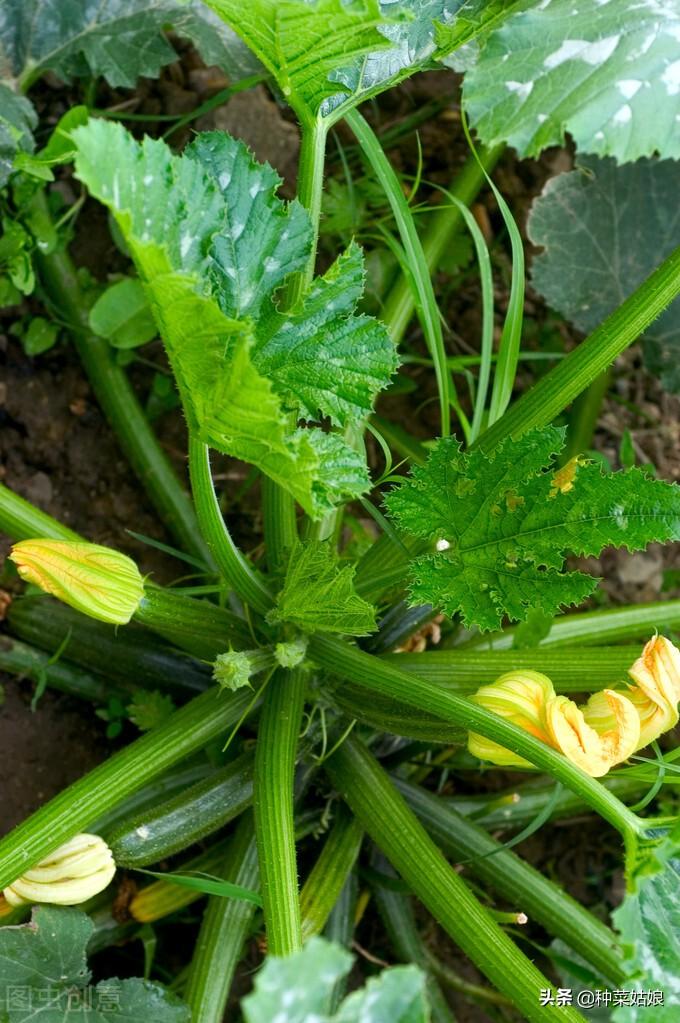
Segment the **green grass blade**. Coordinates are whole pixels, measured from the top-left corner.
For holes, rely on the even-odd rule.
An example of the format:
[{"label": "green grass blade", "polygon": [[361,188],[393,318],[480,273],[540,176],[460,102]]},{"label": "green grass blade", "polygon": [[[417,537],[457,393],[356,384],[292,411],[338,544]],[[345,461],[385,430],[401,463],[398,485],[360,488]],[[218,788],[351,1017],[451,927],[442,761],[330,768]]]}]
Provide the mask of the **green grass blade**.
[{"label": "green grass blade", "polygon": [[635,341],[680,293],[680,247],[679,245],[631,296],[573,351],[509,408],[502,417],[478,438],[475,444],[485,451],[493,451],[506,436],[518,437],[532,428],[548,424],[628,347]]},{"label": "green grass blade", "polygon": [[407,258],[414,289],[414,302],[434,365],[439,397],[442,436],[447,436],[450,431],[449,420],[452,382],[448,371],[441,322],[428,266],[409,205],[403,193],[399,179],[391,165],[377,137],[362,115],[352,110],[346,116],[346,121],[359,142],[363,151],[387,197],[397,224]]}]

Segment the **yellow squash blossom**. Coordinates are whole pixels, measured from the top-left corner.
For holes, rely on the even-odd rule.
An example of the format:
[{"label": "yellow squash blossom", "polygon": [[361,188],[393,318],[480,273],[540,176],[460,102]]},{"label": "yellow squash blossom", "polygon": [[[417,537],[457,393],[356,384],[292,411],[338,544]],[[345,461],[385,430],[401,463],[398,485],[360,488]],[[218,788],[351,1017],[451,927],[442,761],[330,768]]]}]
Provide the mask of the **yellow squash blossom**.
[{"label": "yellow squash blossom", "polygon": [[124,624],[130,621],[144,594],[143,578],[134,562],[125,555],[106,547],[79,541],[71,541],[36,539],[15,544],[9,557],[14,561],[22,579],[37,586],[85,614],[111,624]]},{"label": "yellow squash blossom", "polygon": [[641,655],[629,670],[629,675],[637,685],[625,693],[635,705],[641,720],[640,749],[676,725],[679,719],[678,706],[680,699],[680,651],[664,636],[655,636],[645,646]]},{"label": "yellow squash blossom", "polygon": [[[493,684],[481,687],[471,699],[480,706],[495,713],[547,743],[551,742],[545,724],[544,709],[547,700],[555,695],[552,682],[548,677],[538,671],[507,672]],[[471,732],[469,736],[469,749],[472,754],[500,766],[533,767],[528,761],[484,736]]]},{"label": "yellow squash blossom", "polygon": [[[565,755],[590,776],[600,777],[676,724],[679,718],[678,705],[680,698],[680,651],[665,637],[657,636],[647,643],[641,655],[628,671],[635,684],[619,689],[605,689],[592,695],[582,709],[565,696],[556,695],[551,680],[537,672],[511,672],[501,677],[494,684],[481,687],[472,700],[510,721]],[[532,767],[529,762],[501,746],[474,733],[469,734],[469,749],[474,755],[500,766]]]},{"label": "yellow squash blossom", "polygon": [[[565,696],[556,696],[547,703],[545,711],[551,745],[566,756],[586,773],[593,777],[600,777],[606,774],[610,768],[626,759],[639,747],[640,721],[634,706],[625,696],[608,689],[595,694],[582,709]],[[601,715],[601,702],[606,708],[606,715]]]},{"label": "yellow squash blossom", "polygon": [[83,903],[106,888],[113,878],[116,868],[111,850],[101,837],[88,834],[79,834],[61,846],[3,890],[3,895],[8,904],[15,907],[33,903],[43,903],[68,906]]}]

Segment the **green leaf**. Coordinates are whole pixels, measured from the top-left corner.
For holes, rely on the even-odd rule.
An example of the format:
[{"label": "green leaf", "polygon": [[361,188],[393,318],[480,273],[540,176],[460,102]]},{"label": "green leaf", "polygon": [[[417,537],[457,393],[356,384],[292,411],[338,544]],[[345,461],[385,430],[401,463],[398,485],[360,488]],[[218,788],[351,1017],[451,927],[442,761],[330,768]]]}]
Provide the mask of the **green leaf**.
[{"label": "green leaf", "polygon": [[283,587],[278,597],[276,608],[270,614],[270,620],[292,622],[307,631],[322,631],[353,635],[366,635],[375,630],[375,608],[356,593],[353,581],[355,566],[339,567],[337,557],[330,542],[315,541],[305,544],[298,543],[291,552]]},{"label": "green leaf", "polygon": [[670,859],[663,870],[642,878],[634,891],[627,893],[623,902],[614,912],[613,921],[621,936],[626,957],[623,965],[631,980],[623,986],[627,990],[633,992],[632,1001],[638,991],[663,991],[663,1004],[650,1008],[647,1004],[619,1006],[613,1011],[613,1023],[643,1023],[653,1017],[655,1023],[674,1023],[680,998],[680,975],[677,968],[680,957],[680,860]]},{"label": "green leaf", "polygon": [[142,731],[147,731],[163,723],[173,712],[176,708],[172,699],[167,693],[163,693],[158,690],[139,690],[127,708],[128,718]]},{"label": "green leaf", "polygon": [[326,118],[328,124],[334,123],[353,107],[404,79],[418,70],[434,66],[434,60],[478,35],[483,28],[500,17],[501,3],[493,3],[494,11],[488,15],[481,10],[481,0],[304,0],[252,0],[247,5],[233,0],[205,0],[238,33],[275,78],[285,98],[304,122],[316,117]]},{"label": "green leaf", "polygon": [[0,927],[0,1005],[7,1008],[0,1018],[8,1023],[78,1023],[112,1023],[123,1018],[130,1023],[189,1023],[190,1011],[162,986],[139,979],[107,980],[92,987],[86,957],[87,944],[94,930],[93,922],[80,910],[65,907],[41,906],[34,909],[31,922],[20,927]]},{"label": "green leaf", "polygon": [[467,73],[464,88],[464,105],[483,142],[491,146],[506,140],[523,155],[536,156],[544,147],[562,143],[567,130],[581,151],[631,162],[642,156],[680,157],[680,134],[677,119],[680,109],[680,64],[678,46],[680,35],[680,11],[675,0],[549,0],[512,15],[489,37],[475,66]]},{"label": "green leaf", "polygon": [[[678,239],[678,194],[680,190],[680,165],[670,160],[640,160],[631,165],[617,166],[613,159],[580,158],[579,169],[551,178],[541,196],[534,202],[527,228],[532,242],[545,250],[533,260],[532,284],[550,304],[583,332],[591,332],[632,293],[676,246]],[[676,300],[650,327],[644,335],[645,362],[668,389],[680,391],[680,301]]]},{"label": "green leaf", "polygon": [[325,100],[338,96],[339,86],[328,77],[370,53],[389,46],[388,40],[377,31],[384,23],[377,0],[355,0],[346,4],[341,0],[319,0],[309,3],[304,0],[250,0],[246,5],[239,0],[205,0],[240,36],[252,51],[276,79],[286,100],[303,120],[317,116]]},{"label": "green leaf", "polygon": [[261,338],[253,357],[258,369],[269,377],[291,406],[306,418],[317,419],[319,411],[337,425],[344,425],[369,415],[376,397],[396,370],[398,362],[395,348],[385,327],[373,317],[352,315],[364,288],[364,260],[361,248],[353,242],[323,276],[315,280],[299,312],[273,316],[259,333]]},{"label": "green leaf", "polygon": [[353,312],[364,285],[361,250],[353,246],[311,289],[299,306],[284,314],[275,305],[275,295],[288,274],[302,266],[308,256],[311,232],[307,214],[297,202],[284,205],[275,193],[279,180],[270,167],[257,164],[243,144],[220,132],[200,136],[183,157],[174,156],[164,143],[146,138],[140,146],[120,125],[94,120],[75,132],[77,176],[113,211],[140,274],[175,373],[190,426],[211,446],[255,465],[289,491],[309,514],[318,518],[341,501],[359,496],[370,486],[364,458],[337,434],[294,425],[298,419],[318,419],[321,413],[342,425],[368,415],[377,392],[387,384],[396,364],[395,348],[382,324]]},{"label": "green leaf", "polygon": [[272,296],[289,274],[305,267],[311,248],[311,228],[308,214],[297,200],[286,204],[275,195],[282,180],[270,165],[258,163],[243,143],[220,131],[200,134],[184,154],[195,159],[213,181],[223,198],[222,209],[223,223],[219,234],[214,238],[210,254],[210,271],[222,312],[231,317],[259,316],[263,309],[272,310]]},{"label": "green leaf", "polygon": [[224,35],[221,42],[217,23],[199,1],[186,3],[181,0],[3,0],[0,16],[0,70],[4,80],[25,88],[48,69],[67,81],[73,77],[102,76],[113,86],[134,87],[138,76],[157,77],[162,67],[178,58],[162,30],[171,26],[176,32],[209,46],[208,57],[214,62],[219,62],[232,77],[242,77],[243,53],[241,44],[232,36]]},{"label": "green leaf", "polygon": [[369,980],[365,988],[355,992],[346,998],[335,1015],[330,1013],[334,986],[350,972],[353,957],[338,945],[314,936],[301,951],[283,958],[268,957],[256,978],[254,992],[243,1000],[242,1009],[246,1023],[305,1023],[313,1018],[320,1023],[428,1023],[430,1016],[427,999],[425,975],[417,967],[411,966],[392,968]]},{"label": "green leaf", "polygon": [[55,323],[42,317],[35,317],[30,322],[28,328],[21,338],[23,347],[27,355],[33,357],[41,354],[52,348],[56,342],[59,332],[59,326]]},{"label": "green leaf", "polygon": [[260,907],[262,906],[262,899],[258,893],[243,886],[206,874],[198,872],[186,875],[172,872],[158,872],[137,868],[139,872],[152,876],[160,880],[182,887],[205,894],[245,901]]},{"label": "green leaf", "polygon": [[37,124],[37,115],[29,100],[19,95],[49,69],[66,81],[75,77],[102,76],[113,86],[133,87],[140,76],[157,77],[164,66],[177,59],[177,53],[167,40],[164,29],[171,27],[179,34],[192,40],[208,64],[218,64],[234,82],[258,71],[259,66],[242,42],[201,0],[32,0],[2,0],[0,7],[0,187],[6,182],[18,155],[22,170],[49,181],[52,177],[46,158],[30,158],[34,145],[32,133]]},{"label": "green leaf", "polygon": [[680,537],[680,489],[675,485],[653,480],[637,469],[605,475],[597,464],[574,459],[558,471],[549,471],[550,464],[563,445],[564,431],[551,427],[528,431],[519,439],[507,439],[489,456],[477,450],[465,454],[456,439],[440,439],[425,466],[414,469],[411,478],[387,494],[386,505],[400,526],[418,538],[437,543],[437,552],[417,557],[410,565],[412,603],[432,603],[451,615],[460,612],[466,625],[476,625],[483,630],[499,628],[504,616],[525,621],[531,608],[553,615],[563,605],[579,603],[595,589],[598,580],[578,572],[563,572],[566,554],[597,555],[607,545],[624,546],[633,551],[651,543]]},{"label": "green leaf", "polygon": [[116,348],[127,349],[139,347],[154,338],[157,334],[156,325],[142,284],[138,279],[126,278],[115,283],[106,289],[91,308],[89,315],[89,324],[93,332],[99,336],[107,339]]},{"label": "green leaf", "polygon": [[[32,133],[37,124],[37,116],[31,103],[23,97],[17,95],[6,85],[0,83],[0,187],[7,183],[17,154],[22,153],[31,154],[34,148],[34,141]],[[0,13],[0,30],[2,25],[2,19]]]}]

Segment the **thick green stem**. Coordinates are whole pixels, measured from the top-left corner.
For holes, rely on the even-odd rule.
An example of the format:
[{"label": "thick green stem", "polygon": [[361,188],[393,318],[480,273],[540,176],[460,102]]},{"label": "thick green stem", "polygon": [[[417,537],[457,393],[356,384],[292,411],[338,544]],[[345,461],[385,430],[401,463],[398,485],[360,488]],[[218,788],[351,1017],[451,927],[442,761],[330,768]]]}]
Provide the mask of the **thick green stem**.
[{"label": "thick green stem", "polygon": [[33,647],[6,636],[0,636],[0,670],[23,678],[27,677],[39,684],[43,681],[50,688],[93,703],[106,705],[112,697],[129,701],[135,686],[116,687],[103,678],[94,676],[60,659],[53,663],[50,655]]},{"label": "thick green stem", "polygon": [[327,127],[323,119],[320,118],[301,125],[301,147],[298,167],[297,190],[297,198],[309,214],[313,233],[308,261],[305,269],[293,276],[287,288],[286,305],[291,308],[299,301],[313,279],[315,269],[323,191]]},{"label": "thick green stem", "polygon": [[506,672],[530,669],[549,675],[559,693],[574,693],[595,691],[621,682],[640,653],[638,646],[591,648],[581,650],[574,648],[545,648],[493,651],[441,650],[414,654],[404,653],[383,655],[382,661],[434,683],[444,690],[461,694],[472,693],[481,685],[490,683]]},{"label": "thick green stem", "polygon": [[[355,927],[358,890],[358,883],[356,871],[352,871],[348,877],[329,915],[323,937],[330,941],[334,941],[349,949],[352,945]],[[346,978],[342,977],[335,985],[330,1000],[330,1012],[336,1012],[346,990]]]},{"label": "thick green stem", "polygon": [[571,898],[558,886],[491,837],[486,831],[445,804],[443,800],[421,788],[394,777],[394,783],[437,844],[447,856],[463,861],[468,869],[517,908],[544,926],[549,933],[561,938],[617,986],[623,982],[625,975],[621,967],[621,952],[614,933]]},{"label": "thick green stem", "polygon": [[75,834],[86,829],[90,823],[176,763],[192,754],[233,727],[241,718],[252,698],[250,690],[224,695],[214,689],[193,700],[170,717],[166,722],[134,742],[54,797],[0,841],[0,890],[10,884],[26,870]]},{"label": "thick green stem", "polygon": [[640,336],[680,292],[680,245],[664,261],[633,294],[572,352],[509,408],[502,417],[475,442],[475,446],[487,452],[493,451],[507,437],[517,438],[530,429],[548,424],[583,391],[630,345]]},{"label": "thick green stem", "polygon": [[479,733],[520,755],[551,775],[575,792],[592,808],[619,831],[627,842],[632,842],[642,829],[641,821],[598,782],[583,772],[565,757],[518,727],[462,697],[444,691],[437,686],[387,664],[383,660],[364,653],[340,640],[325,636],[315,636],[310,643],[309,654],[320,666],[365,688],[392,698],[460,727]]},{"label": "thick green stem", "polygon": [[298,537],[295,504],[290,494],[272,480],[264,476],[262,483],[263,528],[268,568],[271,573],[280,574],[285,570],[287,559]]},{"label": "thick green stem", "polygon": [[209,448],[200,440],[190,435],[189,442],[189,462],[192,491],[199,525],[206,543],[220,572],[243,601],[261,613],[266,613],[274,603],[265,583],[257,571],[251,566],[233,541],[225,523],[215,492],[211,473]]},{"label": "thick green stem", "polygon": [[[400,961],[409,964],[416,964],[427,973],[427,988],[433,1023],[455,1023],[455,1019],[438,983],[430,971],[430,964],[426,946],[417,928],[411,898],[406,893],[394,890],[376,882],[373,886],[373,898],[394,951]],[[382,854],[376,850],[371,859],[371,867],[383,874],[396,878],[396,873]],[[504,997],[489,989],[483,989],[484,993],[505,1001]]]},{"label": "thick green stem", "polygon": [[612,373],[610,368],[594,379],[587,389],[579,395],[574,403],[570,417],[566,448],[562,453],[561,458],[564,462],[587,451],[592,447],[593,439],[604,398],[607,393],[612,381]]},{"label": "thick green stem", "polygon": [[[540,640],[540,647],[593,646],[608,642],[617,642],[638,638],[647,640],[655,630],[662,632],[680,629],[680,599],[642,604],[636,604],[562,616],[554,621],[547,635]],[[465,649],[483,649],[488,648],[499,651],[510,649],[514,643],[516,627],[511,627],[501,633],[477,635],[463,645]]]},{"label": "thick green stem", "polygon": [[0,531],[15,541],[38,538],[64,540],[83,540],[81,536],[39,509],[4,485],[0,483]]},{"label": "thick green stem", "polygon": [[342,806],[334,825],[300,893],[300,906],[303,941],[323,931],[329,916],[355,864],[363,840],[363,828]]},{"label": "thick green stem", "polygon": [[471,893],[465,883],[448,863],[391,783],[386,773],[358,739],[352,734],[326,762],[326,769],[332,781],[359,820],[405,881],[458,945],[499,990],[510,998],[530,1023],[542,1023],[546,1020],[582,1021],[581,1015],[570,1008],[545,1008],[540,1005],[540,990],[551,987],[549,982],[521,952]]},{"label": "thick green stem", "polygon": [[[205,1023],[222,1023],[231,985],[256,910],[251,902],[212,896],[206,908],[191,964],[184,997],[192,1012],[192,1019]],[[253,818],[251,812],[244,814],[229,845],[227,856],[220,874],[224,879],[252,890],[257,888],[259,881],[259,871]]]},{"label": "thick green stem", "polygon": [[[429,273],[436,272],[454,238],[464,226],[464,220],[459,208],[452,204],[445,203],[440,209],[430,215],[427,227],[422,239],[422,251]],[[462,167],[450,190],[451,195],[467,206],[471,204],[486,182],[483,168],[490,174],[504,150],[502,145],[489,150],[479,148],[479,161],[471,156]],[[398,279],[388,294],[380,315],[397,344],[402,339],[415,310],[415,302],[412,286],[404,275],[400,274]]]},{"label": "thick green stem", "polygon": [[[46,254],[36,254],[41,283],[52,304],[70,327],[75,345],[94,392],[131,466],[147,491],[157,513],[182,548],[196,555],[211,566],[210,555],[202,541],[190,498],[179,482],[170,463],[151,429],[124,371],[117,363],[108,343],[89,330],[87,304],[81,291],[74,266],[64,248]],[[39,191],[36,201],[40,206],[42,215],[49,216],[45,195]]]},{"label": "thick green stem", "polygon": [[234,615],[226,609],[207,601],[176,593],[172,590],[146,585],[144,596],[135,613],[134,620],[158,633],[195,657],[212,662],[220,654],[234,647],[252,646],[253,640],[243,620]]},{"label": "thick green stem", "polygon": [[275,955],[286,955],[301,949],[302,941],[295,839],[293,786],[298,738],[301,729],[306,683],[305,673],[297,670],[279,671],[270,682],[260,718],[256,755],[254,803],[257,843],[262,883],[262,894],[269,952]]}]

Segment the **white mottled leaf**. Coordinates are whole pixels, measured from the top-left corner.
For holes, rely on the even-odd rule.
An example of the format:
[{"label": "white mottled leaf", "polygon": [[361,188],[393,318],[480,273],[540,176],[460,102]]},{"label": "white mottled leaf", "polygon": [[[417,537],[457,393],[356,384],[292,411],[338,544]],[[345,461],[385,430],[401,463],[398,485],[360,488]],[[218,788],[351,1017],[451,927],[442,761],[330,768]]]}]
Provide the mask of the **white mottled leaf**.
[{"label": "white mottled leaf", "polygon": [[612,155],[622,162],[660,153],[664,157],[680,158],[680,7],[676,0],[543,0],[508,18],[488,39],[474,67],[466,75],[463,100],[471,121],[486,144],[508,142],[523,155],[536,155],[547,146],[563,143],[566,131],[572,135],[579,150],[603,156]]}]

